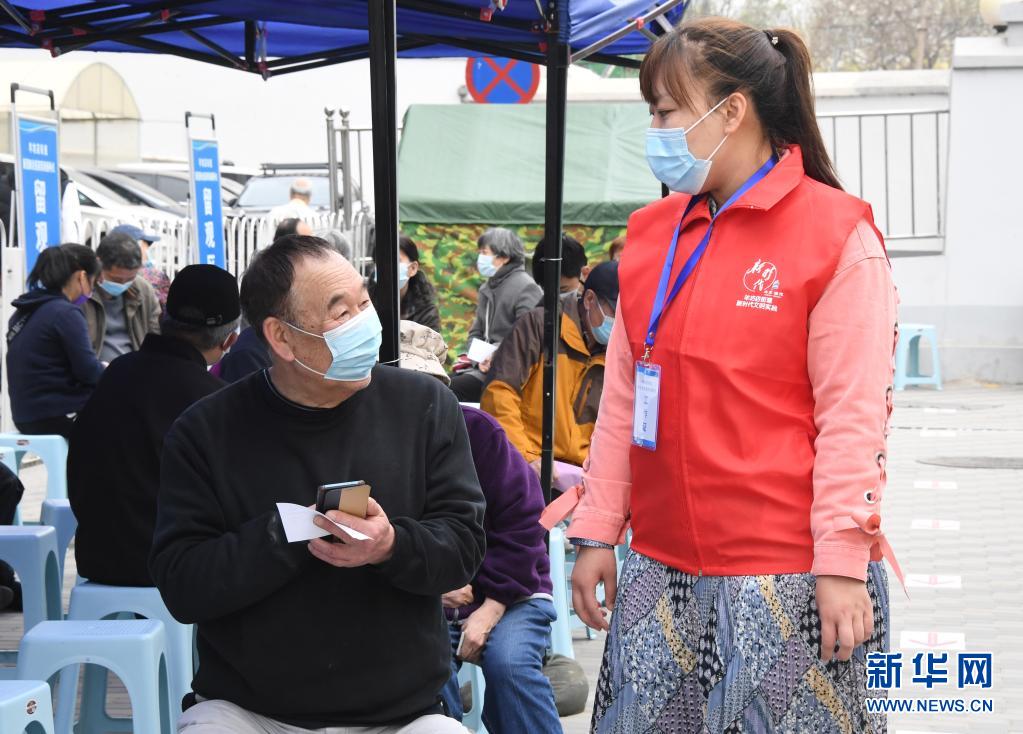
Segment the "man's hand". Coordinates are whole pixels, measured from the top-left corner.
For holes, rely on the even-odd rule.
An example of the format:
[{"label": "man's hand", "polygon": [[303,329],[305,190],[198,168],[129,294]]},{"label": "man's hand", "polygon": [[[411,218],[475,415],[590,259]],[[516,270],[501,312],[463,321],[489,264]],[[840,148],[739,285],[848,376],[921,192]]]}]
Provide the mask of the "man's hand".
[{"label": "man's hand", "polygon": [[362,541],[356,540],[332,523],[320,517],[313,518],[316,525],[340,539],[342,543],[331,543],[321,538],[310,541],[309,548],[312,554],[321,560],[337,567],[349,568],[382,563],[392,557],[394,544],[394,529],[381,507],[373,498],[368,498],[367,514],[365,519],[335,510],[326,513],[328,518],[367,535],[371,539]]},{"label": "man's hand", "polygon": [[840,647],[836,657],[839,661],[848,661],[854,649],[873,635],[873,618],[872,603],[864,582],[857,579],[841,576],[823,575],[816,578],[816,600],[821,623],[821,661],[828,662],[833,657],[836,640]]},{"label": "man's hand", "polygon": [[471,584],[458,589],[445,593],[441,598],[443,608],[456,609],[466,605],[472,603],[474,598]]},{"label": "man's hand", "polygon": [[491,632],[500,620],[506,609],[505,605],[492,599],[486,599],[481,606],[468,617],[462,624],[463,636],[460,653],[460,659],[464,661],[478,664],[482,653]]},{"label": "man's hand", "polygon": [[478,363],[478,368],[481,372],[485,374],[489,372],[492,362],[492,357]]},{"label": "man's hand", "polygon": [[[609,627],[606,617],[606,610],[613,610],[617,588],[617,563],[614,549],[579,546],[577,550],[577,560],[571,577],[573,608],[580,619],[591,629],[608,631]],[[596,598],[596,587],[603,582],[606,597],[605,606],[601,607]]]}]

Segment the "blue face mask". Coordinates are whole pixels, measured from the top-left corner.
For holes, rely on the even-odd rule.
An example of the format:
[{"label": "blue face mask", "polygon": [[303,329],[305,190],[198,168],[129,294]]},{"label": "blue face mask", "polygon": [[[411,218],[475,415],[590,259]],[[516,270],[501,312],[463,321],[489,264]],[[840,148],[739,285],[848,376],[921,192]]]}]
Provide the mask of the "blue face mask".
[{"label": "blue face mask", "polygon": [[374,308],[370,306],[348,321],[322,334],[315,334],[288,323],[290,327],[304,334],[324,339],[332,355],[332,362],[326,373],[320,372],[304,364],[296,358],[296,362],[304,368],[329,380],[351,382],[361,381],[368,377],[377,361],[382,341],[382,327]]},{"label": "blue face mask", "polygon": [[119,283],[107,280],[104,280],[98,284],[106,293],[113,297],[117,297],[124,294],[132,285],[134,283],[134,279],[127,283]]},{"label": "blue face mask", "polygon": [[719,102],[687,129],[682,128],[664,129],[651,128],[647,129],[646,152],[648,164],[656,178],[668,187],[672,191],[694,195],[701,193],[709,172],[713,158],[727,138],[727,134],[707,159],[697,159],[689,150],[686,135],[718,108],[726,101],[727,97]]},{"label": "blue face mask", "polygon": [[477,267],[481,275],[487,278],[489,278],[496,274],[498,269],[494,263],[494,256],[480,253],[477,259]]},{"label": "blue face mask", "polygon": [[599,326],[591,327],[594,338],[599,344],[607,345],[609,341],[615,320],[613,316],[609,316],[604,313],[598,300],[597,307],[603,319],[602,323]]}]

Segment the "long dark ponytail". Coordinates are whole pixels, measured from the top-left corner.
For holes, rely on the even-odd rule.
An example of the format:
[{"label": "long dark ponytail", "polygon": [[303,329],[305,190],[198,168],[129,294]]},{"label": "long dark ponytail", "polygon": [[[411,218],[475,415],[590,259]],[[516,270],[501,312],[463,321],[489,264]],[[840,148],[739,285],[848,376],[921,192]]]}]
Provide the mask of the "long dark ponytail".
[{"label": "long dark ponytail", "polygon": [[710,99],[700,101],[711,104],[734,92],[742,92],[748,95],[769,141],[776,149],[795,144],[801,148],[805,173],[812,178],[837,189],[842,188],[824,144],[816,119],[809,52],[798,34],[788,29],[760,30],[739,22],[722,18],[705,18],[686,22],[657,41],[644,60],[639,74],[643,96],[652,105],[656,99],[655,88],[659,80],[674,100],[695,110],[704,105],[694,103],[691,93],[698,81],[706,85]]}]

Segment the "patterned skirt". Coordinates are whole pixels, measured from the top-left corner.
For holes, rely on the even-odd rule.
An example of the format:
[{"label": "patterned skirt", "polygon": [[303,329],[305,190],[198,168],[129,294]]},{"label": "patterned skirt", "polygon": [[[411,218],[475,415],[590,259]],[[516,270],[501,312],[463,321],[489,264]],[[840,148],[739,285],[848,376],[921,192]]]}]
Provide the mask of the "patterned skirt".
[{"label": "patterned skirt", "polygon": [[693,576],[630,550],[622,570],[616,604],[596,690],[591,731],[599,733],[730,734],[761,732],[804,734],[881,734],[887,730],[885,715],[866,712],[865,698],[886,696],[886,691],[866,689],[865,655],[870,652],[888,652],[888,579],[881,563],[870,562],[866,587],[873,603],[874,633],[847,661],[820,662],[820,624],[815,597],[815,577],[809,573],[757,576]]}]

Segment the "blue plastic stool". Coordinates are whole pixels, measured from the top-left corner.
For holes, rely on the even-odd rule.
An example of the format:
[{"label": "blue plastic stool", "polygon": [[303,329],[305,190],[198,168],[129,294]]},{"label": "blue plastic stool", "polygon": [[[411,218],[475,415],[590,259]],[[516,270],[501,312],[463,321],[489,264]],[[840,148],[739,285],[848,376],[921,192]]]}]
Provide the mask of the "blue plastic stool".
[{"label": "blue plastic stool", "polygon": [[53,527],[57,533],[57,543],[58,557],[61,577],[63,580],[63,575],[67,551],[77,529],[77,521],[67,499],[48,499],[43,501],[41,509],[40,525]]},{"label": "blue plastic stool", "polygon": [[58,435],[27,435],[15,433],[0,433],[0,446],[13,447],[17,453],[17,461],[19,468],[25,453],[33,453],[43,461],[47,471],[47,489],[46,498],[51,499],[67,499],[66,469],[68,450],[66,439]]},{"label": "blue plastic stool", "polygon": [[51,702],[51,692],[48,684],[42,681],[24,680],[0,681],[0,732],[7,734],[20,734],[24,732],[31,734],[53,734],[54,726]]},{"label": "blue plastic stool", "polygon": [[[920,324],[899,324],[899,333],[896,351],[894,385],[895,390],[903,390],[910,385],[932,385],[941,391],[942,385],[936,326]],[[920,346],[921,339],[927,340],[931,350],[932,375],[921,375],[919,366]]]},{"label": "blue plastic stool", "polygon": [[[14,568],[22,583],[24,631],[28,631],[45,620],[58,620],[62,618],[61,582],[57,552],[57,533],[52,527],[40,526],[0,526],[0,557]],[[15,662],[17,653],[13,651],[0,651],[0,662]],[[0,669],[0,679],[13,677],[13,669]]]},{"label": "blue plastic stool", "polygon": [[[116,587],[84,581],[72,589],[68,616],[68,620],[95,620],[113,618],[120,613],[127,613],[163,622],[166,645],[170,701],[177,711],[183,697],[190,692],[194,670],[193,661],[193,625],[185,625],[177,622],[166,608],[158,589],[151,587]],[[66,705],[73,709],[79,669],[75,666],[64,670],[61,675],[59,710]],[[106,697],[106,675],[94,675],[86,669],[86,687],[101,703]],[[100,722],[105,726],[112,722],[104,714]],[[100,719],[101,706],[90,713]],[[92,692],[93,685],[99,686],[100,691]],[[96,731],[109,731],[99,726]]]},{"label": "blue plastic stool", "polygon": [[550,530],[549,539],[550,572],[553,590],[552,595],[557,618],[552,624],[551,637],[551,648],[553,653],[569,657],[575,659],[571,633],[572,618],[578,619],[571,610],[568,594],[568,574],[566,562],[566,552],[564,543],[565,535],[561,527],[556,526]]},{"label": "blue plastic stool", "polygon": [[481,668],[475,664],[463,662],[458,674],[458,681],[460,686],[469,683],[472,691],[472,705],[469,710],[463,712],[462,724],[469,729],[481,734],[486,734],[487,730],[482,721],[482,714],[485,691],[485,681]]},{"label": "blue plastic stool", "polygon": [[[24,635],[21,642],[17,669],[19,678],[48,680],[69,665],[88,663],[105,667],[116,674],[122,681],[129,695],[132,712],[131,720],[117,721],[117,730],[149,734],[172,734],[174,723],[171,710],[163,623],[157,620],[70,621],[42,622]],[[70,734],[74,710],[64,706],[62,697],[58,704],[56,730],[61,734]],[[102,713],[105,703],[85,693],[82,698],[82,722],[91,721],[97,706]],[[91,732],[110,732],[111,728],[91,728],[86,723],[81,730]]]}]

